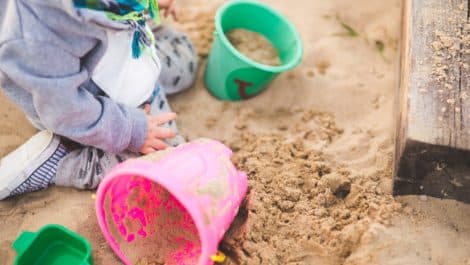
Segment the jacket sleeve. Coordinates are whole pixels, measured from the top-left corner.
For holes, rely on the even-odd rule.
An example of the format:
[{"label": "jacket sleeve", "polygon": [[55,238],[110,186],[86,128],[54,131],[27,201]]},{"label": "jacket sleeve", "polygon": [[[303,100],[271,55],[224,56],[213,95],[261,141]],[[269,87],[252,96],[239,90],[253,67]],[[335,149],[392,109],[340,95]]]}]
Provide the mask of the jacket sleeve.
[{"label": "jacket sleeve", "polygon": [[80,59],[71,53],[49,43],[21,39],[7,42],[0,46],[0,70],[5,78],[9,78],[9,83],[26,90],[31,94],[34,108],[44,126],[55,133],[66,137],[84,145],[93,146],[108,152],[117,153],[127,150],[137,152],[143,144],[146,136],[147,122],[144,112],[140,109],[130,108],[119,104],[106,97],[100,97],[92,94],[81,85],[90,78],[90,73],[85,69],[81,67]]}]

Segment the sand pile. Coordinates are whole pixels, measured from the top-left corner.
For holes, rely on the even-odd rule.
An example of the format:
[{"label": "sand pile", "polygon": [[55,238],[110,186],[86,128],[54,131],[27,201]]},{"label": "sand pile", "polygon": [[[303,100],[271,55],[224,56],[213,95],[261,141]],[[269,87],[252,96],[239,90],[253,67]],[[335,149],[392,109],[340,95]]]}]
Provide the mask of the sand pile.
[{"label": "sand pile", "polygon": [[[235,149],[234,162],[249,174],[251,188],[248,217],[236,220],[235,226],[224,242],[238,255],[241,264],[294,264],[298,265],[325,264],[387,265],[406,264],[441,265],[468,265],[470,260],[470,207],[456,202],[411,196],[407,198],[402,212],[391,197],[391,159],[393,151],[393,101],[396,88],[397,45],[400,28],[400,1],[344,0],[321,1],[303,0],[294,3],[282,0],[265,0],[266,3],[283,12],[299,30],[305,43],[304,61],[296,70],[279,76],[265,92],[247,101],[226,103],[214,99],[203,85],[204,59],[195,87],[170,99],[172,108],[179,113],[178,122],[179,129],[189,140],[205,137],[222,140]],[[0,203],[0,265],[12,265],[16,253],[11,248],[12,242],[22,230],[34,231],[51,222],[64,225],[86,237],[93,246],[94,264],[101,265],[121,264],[104,239],[97,223],[91,191],[80,191],[64,188],[51,188],[43,192],[33,193]],[[214,9],[222,0],[177,0],[182,9],[180,28],[185,28],[195,42],[201,57],[207,56],[212,38]],[[0,152],[6,153],[28,139],[34,131],[19,110],[0,94],[2,126],[0,133]],[[346,29],[334,18],[338,14],[360,37],[337,36]],[[373,42],[383,44],[383,54],[376,49]],[[152,259],[141,259],[141,264],[152,264]]]},{"label": "sand pile", "polygon": [[214,19],[216,10],[214,6],[214,9],[203,10],[199,12],[195,13],[188,10],[183,10],[179,15],[179,21],[178,25],[182,31],[188,33],[196,48],[198,54],[201,58],[205,58],[208,56],[213,39],[213,35],[215,30]]},{"label": "sand pile", "polygon": [[277,66],[282,65],[277,51],[268,39],[267,39],[262,35],[258,33],[251,31],[243,29],[235,29],[226,33],[226,35],[231,44],[241,53],[247,57],[259,63],[272,66]]},{"label": "sand pile", "polygon": [[[324,113],[300,110],[295,114],[292,128],[281,126],[269,133],[257,134],[242,131],[229,145],[235,152],[234,161],[239,168],[247,172],[249,176],[251,191],[247,224],[244,228],[249,233],[230,235],[226,238],[226,243],[234,248],[241,264],[286,264],[290,262],[299,262],[299,264],[310,264],[322,257],[322,264],[338,264],[348,257],[358,245],[361,238],[371,222],[389,224],[391,216],[402,208],[379,184],[381,175],[362,176],[353,174],[348,168],[315,148],[311,148],[313,142],[329,144],[343,132],[337,128],[332,116]],[[296,137],[287,138],[284,133],[291,130]],[[296,132],[296,128],[302,124],[307,126]]]}]

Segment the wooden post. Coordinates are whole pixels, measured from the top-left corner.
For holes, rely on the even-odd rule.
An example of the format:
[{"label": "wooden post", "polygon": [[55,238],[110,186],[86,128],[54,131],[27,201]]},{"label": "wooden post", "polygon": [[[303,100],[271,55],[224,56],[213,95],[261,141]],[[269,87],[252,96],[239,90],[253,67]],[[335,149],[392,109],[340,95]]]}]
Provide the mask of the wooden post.
[{"label": "wooden post", "polygon": [[470,203],[470,20],[470,0],[405,0],[403,10],[403,24],[401,50],[400,87],[397,97],[397,124],[394,190],[394,195],[417,194],[424,194],[436,197],[455,199]]}]

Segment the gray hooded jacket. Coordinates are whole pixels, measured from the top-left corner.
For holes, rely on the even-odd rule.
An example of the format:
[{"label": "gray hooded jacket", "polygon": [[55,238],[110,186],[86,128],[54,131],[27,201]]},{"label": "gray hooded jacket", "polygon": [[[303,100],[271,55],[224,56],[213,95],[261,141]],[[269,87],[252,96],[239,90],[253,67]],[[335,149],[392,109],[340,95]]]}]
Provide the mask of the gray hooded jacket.
[{"label": "gray hooded jacket", "polygon": [[91,80],[90,76],[108,46],[105,27],[120,27],[104,21],[100,16],[83,16],[74,8],[72,0],[0,0],[0,89],[25,111],[29,118],[55,133],[82,144],[96,147],[108,152],[119,153],[125,150],[138,151],[143,144],[146,136],[147,122],[143,111],[136,108],[130,108],[115,102],[102,94],[101,90]]}]

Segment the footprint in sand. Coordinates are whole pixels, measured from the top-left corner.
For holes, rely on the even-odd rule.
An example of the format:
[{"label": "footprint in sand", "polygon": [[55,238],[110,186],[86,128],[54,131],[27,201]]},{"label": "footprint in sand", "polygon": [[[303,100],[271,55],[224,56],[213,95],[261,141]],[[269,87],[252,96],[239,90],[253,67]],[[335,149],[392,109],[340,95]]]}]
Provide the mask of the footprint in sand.
[{"label": "footprint in sand", "polygon": [[325,75],[326,74],[328,70],[331,65],[331,63],[327,60],[321,60],[315,64],[315,66],[320,74],[323,75]]},{"label": "footprint in sand", "polygon": [[[329,148],[329,152],[336,154],[341,160],[348,161],[348,164],[360,168],[373,168],[386,169],[389,165],[392,157],[385,154],[391,153],[392,143],[391,138],[382,135],[378,136],[368,131],[360,131],[352,132],[350,131],[345,133],[342,137]],[[377,155],[381,153],[385,155]]]}]

